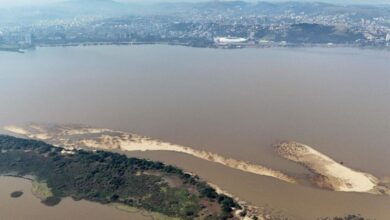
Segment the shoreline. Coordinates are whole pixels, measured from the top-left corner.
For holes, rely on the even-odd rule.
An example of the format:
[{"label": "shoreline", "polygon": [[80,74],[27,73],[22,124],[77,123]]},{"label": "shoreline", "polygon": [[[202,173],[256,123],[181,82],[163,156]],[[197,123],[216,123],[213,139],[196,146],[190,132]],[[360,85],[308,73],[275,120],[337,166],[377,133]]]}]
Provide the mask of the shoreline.
[{"label": "shoreline", "polygon": [[344,166],[342,162],[337,162],[328,156],[316,150],[311,147],[297,142],[289,141],[284,141],[274,146],[277,153],[283,158],[297,163],[305,167],[315,175],[311,180],[316,185],[321,188],[329,189],[334,191],[351,192],[362,192],[383,195],[390,195],[390,189],[384,186],[380,186],[380,179],[371,174],[355,170],[351,168]]},{"label": "shoreline", "polygon": [[[134,207],[135,211],[130,211],[116,206],[119,206],[123,204],[114,204],[116,203],[108,204],[103,204],[86,200],[82,200],[85,201],[90,202],[114,208],[119,211],[123,212],[140,214],[145,217],[149,218],[152,220],[161,220],[158,218],[153,218],[153,213],[149,213],[148,211],[135,208]],[[31,185],[30,187],[30,191],[33,196],[37,199],[44,205],[47,207],[54,207],[56,206],[51,206],[44,204],[42,198],[35,193],[33,189],[33,185],[36,180],[32,177],[24,176],[13,174],[0,174],[0,178],[3,177],[7,177],[12,178],[21,179],[29,181]],[[73,202],[79,202],[69,197],[65,197],[72,199]],[[167,217],[166,219],[172,219],[168,217]],[[134,208],[132,207],[128,206],[130,207],[128,208]],[[158,214],[160,213],[155,213]]]},{"label": "shoreline", "polygon": [[[298,182],[296,179],[279,171],[268,168],[264,166],[234,159],[222,156],[216,153],[204,151],[160,141],[134,134],[106,129],[84,127],[78,128],[71,128],[64,126],[53,129],[54,133],[45,127],[37,125],[33,125],[28,128],[36,132],[35,133],[21,127],[13,126],[6,126],[3,130],[16,134],[22,135],[29,138],[45,141],[56,146],[63,146],[66,148],[72,149],[80,147],[86,147],[96,149],[117,149],[125,151],[172,151],[187,154],[197,158],[216,163],[238,170],[259,175],[266,176],[278,179],[282,181],[294,184]],[[77,140],[72,140],[72,136],[78,136],[83,135],[88,136],[88,134],[98,136],[95,138],[88,138]],[[104,133],[116,133],[116,135],[110,135]]]},{"label": "shoreline", "polygon": [[[153,212],[131,206],[127,206],[123,204],[115,203],[102,204],[97,202],[92,202],[109,207],[112,207],[119,211],[123,212],[132,213],[136,213],[148,218],[152,220],[180,220],[180,219],[163,215],[163,214],[157,212]],[[212,183],[208,182],[206,183],[215,189],[217,193],[226,195],[231,197],[239,203],[243,208],[244,206],[243,210],[237,210],[235,213],[236,217],[240,217],[239,213],[245,210],[248,214],[244,218],[240,218],[240,220],[248,220],[255,215],[261,220],[265,218],[262,212],[259,212],[260,208],[256,206],[251,205],[247,202],[242,200],[236,196],[233,195],[223,190],[218,186]],[[32,175],[31,177],[14,174],[0,174],[0,177],[5,177],[21,179],[29,181],[31,185],[30,187],[30,191],[34,197],[47,207],[54,207],[57,205],[51,206],[47,205],[43,203],[43,199],[33,190],[34,186],[34,181],[37,181]],[[75,202],[78,201],[71,199]],[[71,198],[70,196],[66,198]],[[89,200],[84,200],[87,201]],[[91,202],[93,201],[88,201]]]},{"label": "shoreline", "polygon": [[299,48],[303,49],[318,48],[330,49],[341,48],[378,51],[386,51],[390,52],[390,46],[379,47],[377,46],[365,46],[345,44],[336,44],[332,45],[324,44],[313,44],[309,43],[305,44],[294,44],[286,45],[278,44],[276,41],[275,44],[247,44],[249,45],[229,44],[225,45],[211,44],[207,46],[197,46],[186,43],[168,42],[80,42],[78,43],[70,43],[48,44],[39,44],[32,47],[28,49],[20,48],[10,50],[4,49],[5,50],[0,49],[0,52],[12,52],[16,53],[23,54],[27,52],[32,49],[33,50],[41,48],[71,47],[80,47],[103,46],[131,46],[154,45],[179,46],[192,48],[203,49],[229,50],[252,49],[266,49],[279,48],[294,49]]},{"label": "shoreline", "polygon": [[[56,146],[60,146],[70,150],[86,147],[86,148],[106,150],[120,150],[129,152],[136,151],[167,151],[183,153],[203,160],[220,164],[230,168],[253,174],[269,177],[292,184],[298,184],[301,179],[290,176],[282,172],[260,165],[223,156],[215,153],[174,144],[153,139],[135,134],[112,130],[110,129],[96,128],[80,125],[63,125],[31,124],[23,127],[14,126],[14,125],[3,127],[6,131],[33,139],[44,141]],[[321,189],[343,192],[356,192],[383,195],[390,195],[390,187],[383,183],[376,177],[368,173],[356,171],[337,162],[325,155],[306,145],[291,141],[285,141],[273,146],[280,157],[294,162],[308,169],[315,177],[305,177],[310,181],[312,186]]]}]

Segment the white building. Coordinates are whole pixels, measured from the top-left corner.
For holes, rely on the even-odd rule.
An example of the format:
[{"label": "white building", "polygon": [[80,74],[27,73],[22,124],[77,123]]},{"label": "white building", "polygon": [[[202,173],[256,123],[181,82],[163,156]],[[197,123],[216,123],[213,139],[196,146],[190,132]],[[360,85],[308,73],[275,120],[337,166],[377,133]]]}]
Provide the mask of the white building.
[{"label": "white building", "polygon": [[214,37],[214,42],[218,44],[225,44],[223,45],[230,44],[237,44],[244,43],[248,41],[248,39],[244,38],[227,37],[216,37],[215,39]]}]

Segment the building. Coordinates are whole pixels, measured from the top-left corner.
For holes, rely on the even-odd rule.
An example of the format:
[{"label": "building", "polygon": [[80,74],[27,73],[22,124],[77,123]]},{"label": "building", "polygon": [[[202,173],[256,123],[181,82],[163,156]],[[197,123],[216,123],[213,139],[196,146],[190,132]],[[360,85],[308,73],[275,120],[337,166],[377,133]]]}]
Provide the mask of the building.
[{"label": "building", "polygon": [[245,43],[249,40],[245,38],[228,37],[216,37],[215,39],[214,37],[214,42],[217,44],[225,45],[232,44],[240,44]]}]

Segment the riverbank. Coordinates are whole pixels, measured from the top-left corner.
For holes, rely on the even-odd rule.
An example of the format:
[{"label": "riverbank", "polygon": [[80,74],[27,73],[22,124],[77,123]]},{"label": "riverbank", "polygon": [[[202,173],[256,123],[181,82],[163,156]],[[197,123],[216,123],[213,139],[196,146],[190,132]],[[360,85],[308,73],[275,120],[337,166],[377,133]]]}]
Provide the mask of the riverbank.
[{"label": "riverbank", "polygon": [[30,49],[42,48],[51,47],[77,47],[100,46],[120,46],[143,45],[162,45],[179,46],[196,48],[215,49],[229,50],[242,49],[255,49],[278,48],[347,48],[354,49],[371,50],[386,51],[390,51],[390,46],[381,47],[371,46],[366,46],[346,44],[294,44],[286,44],[275,42],[266,44],[262,43],[238,44],[212,44],[205,46],[199,46],[188,43],[172,42],[81,42],[77,43],[69,43],[47,44],[42,44],[34,45],[34,47],[25,49],[26,48],[0,48],[0,51],[7,52],[26,53]]},{"label": "riverbank", "polygon": [[[122,154],[100,151],[94,152],[83,150],[67,150],[49,145],[43,142],[0,135],[0,173],[6,173],[15,172],[19,175],[34,174],[37,180],[33,184],[33,193],[41,199],[43,203],[49,206],[56,206],[63,198],[70,197],[76,200],[86,200],[103,204],[120,204],[162,214],[171,218],[190,219],[209,216],[216,219],[233,218],[235,210],[243,209],[233,199],[225,195],[220,194],[197,176],[186,173],[178,168],[158,162],[135,158],[129,158]],[[73,153],[65,153],[64,151]]]},{"label": "riverbank", "polygon": [[85,147],[97,149],[120,149],[126,151],[171,151],[183,153],[205,160],[221,164],[228,167],[242,171],[275,178],[290,183],[296,183],[295,179],[279,171],[268,168],[264,166],[234,159],[225,157],[212,152],[202,151],[187,147],[173,144],[141,136],[136,134],[132,134],[119,131],[114,131],[109,129],[93,128],[85,126],[74,126],[60,125],[48,126],[35,124],[24,127],[20,127],[11,125],[4,128],[6,131],[33,139],[42,140],[55,145],[73,149],[74,148]]},{"label": "riverbank", "polygon": [[[61,146],[71,149],[76,149],[81,147],[85,147],[95,149],[101,149],[130,151],[172,151],[187,154],[208,161],[220,164],[235,169],[250,173],[275,178],[290,183],[298,183],[299,179],[292,177],[281,172],[258,164],[254,164],[232,158],[227,158],[212,152],[202,151],[153,139],[135,134],[99,128],[95,128],[79,125],[75,126],[65,125],[47,125],[31,124],[23,127],[13,126],[6,126],[4,129],[15,134],[21,135],[33,139],[42,140],[57,146]],[[359,192],[389,195],[390,191],[388,187],[380,182],[378,178],[368,173],[360,172],[356,171],[341,164],[308,146],[294,142],[283,142],[275,146],[277,153],[282,157],[303,165],[313,173],[315,177],[309,177],[310,182],[315,186],[319,188],[335,191],[350,192]]]},{"label": "riverbank", "polygon": [[[40,202],[41,200],[34,196],[31,192],[32,184],[31,180],[24,178],[8,176],[0,176],[0,194],[1,200],[0,215],[0,219],[6,219],[21,220],[25,219],[34,220],[43,220],[47,219],[66,220],[72,219],[77,220],[89,219],[102,220],[112,219],[121,220],[126,220],[130,219],[139,220],[151,220],[151,217],[146,217],[138,213],[133,213],[121,211],[109,206],[83,200],[79,201],[75,201],[70,198],[66,198],[59,204],[57,206],[51,207],[45,205]],[[10,193],[16,191],[23,191],[23,196],[16,198],[11,198]]]},{"label": "riverbank", "polygon": [[284,158],[298,163],[305,167],[314,173],[314,177],[311,178],[312,182],[319,187],[335,191],[352,192],[363,192],[377,194],[385,194],[390,195],[390,191],[387,187],[379,185],[380,181],[379,179],[371,174],[357,171],[343,165],[343,162],[337,162],[325,155],[309,146],[295,142],[287,141],[279,144],[275,145],[276,150],[279,155]]}]

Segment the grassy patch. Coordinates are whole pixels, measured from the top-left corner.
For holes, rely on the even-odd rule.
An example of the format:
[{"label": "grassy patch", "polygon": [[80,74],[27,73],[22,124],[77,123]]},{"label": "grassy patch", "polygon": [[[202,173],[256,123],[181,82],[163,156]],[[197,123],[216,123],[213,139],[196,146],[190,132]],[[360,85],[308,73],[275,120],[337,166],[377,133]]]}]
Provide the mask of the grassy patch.
[{"label": "grassy patch", "polygon": [[137,208],[130,206],[122,204],[114,204],[115,207],[120,210],[123,211],[132,213],[141,212],[141,210]]},{"label": "grassy patch", "polygon": [[152,216],[150,217],[154,220],[182,220],[179,218],[171,217],[164,215],[160,213],[152,212],[150,212],[145,215],[150,216]]},{"label": "grassy patch", "polygon": [[33,195],[34,195],[43,201],[47,199],[48,198],[53,196],[53,194],[51,190],[48,186],[46,182],[41,182],[34,180],[32,183],[32,190],[31,188]]},{"label": "grassy patch", "polygon": [[114,204],[114,206],[118,209],[122,211],[133,213],[141,213],[142,215],[151,217],[154,220],[180,220],[180,218],[176,218],[167,216],[160,213],[155,212],[151,212],[137,208],[121,204]]}]

